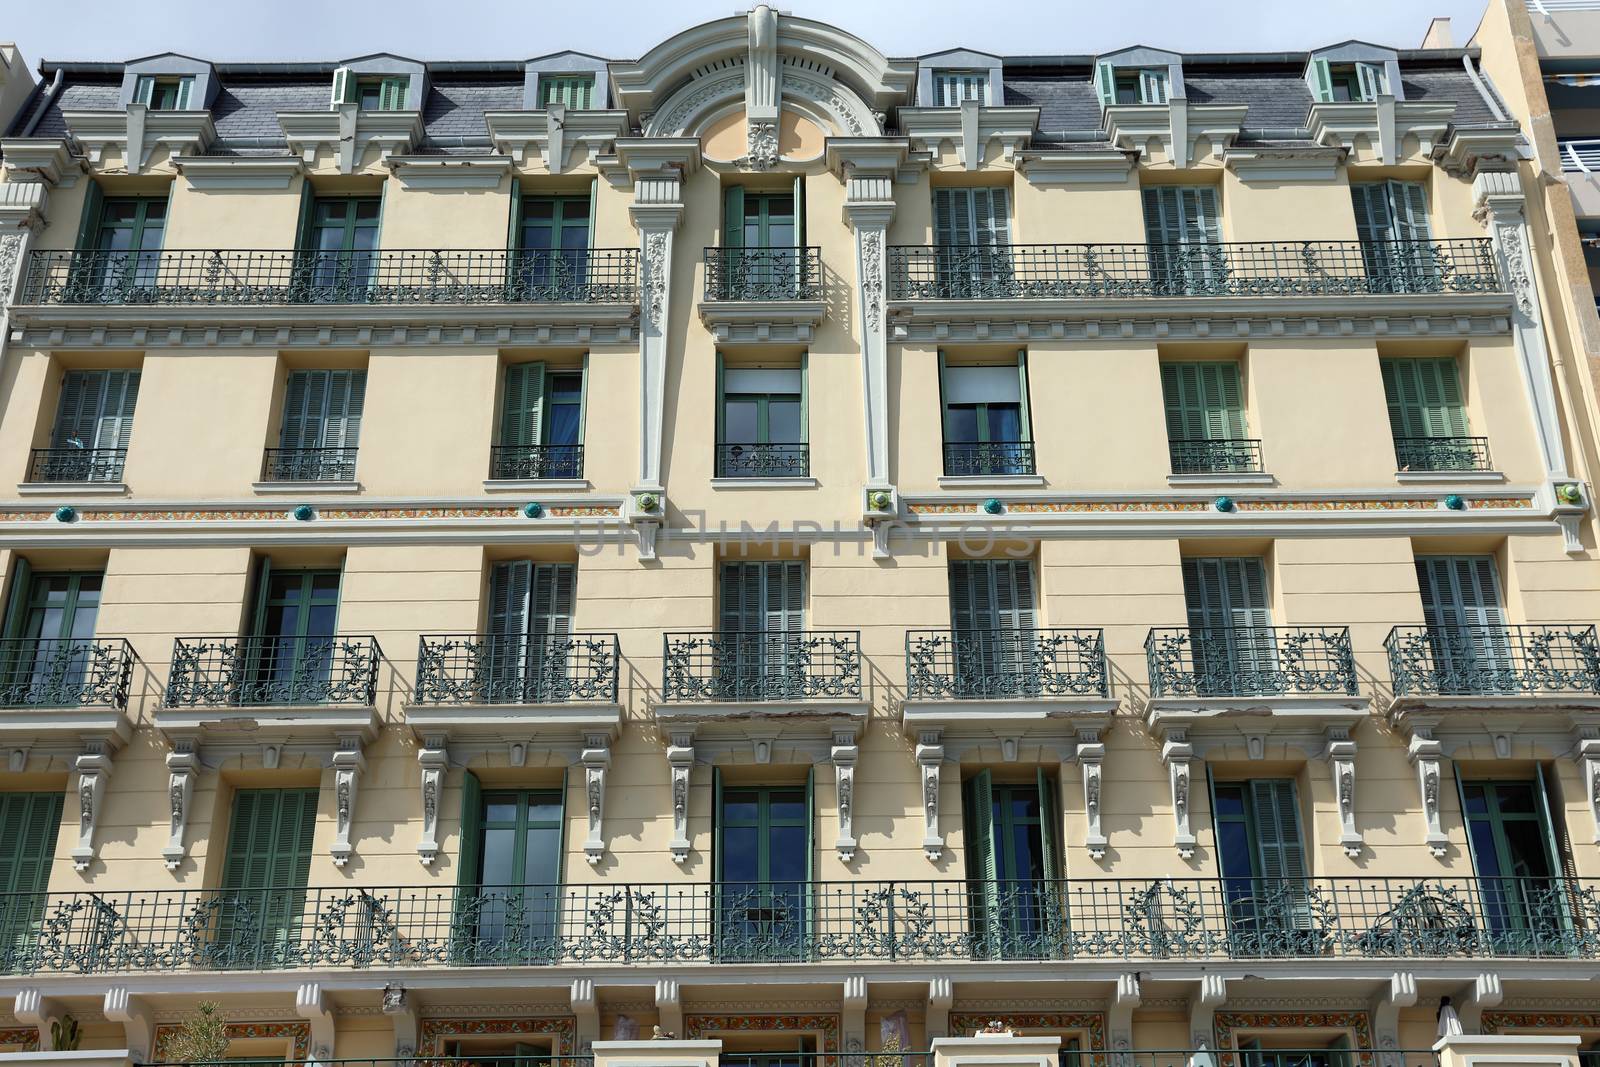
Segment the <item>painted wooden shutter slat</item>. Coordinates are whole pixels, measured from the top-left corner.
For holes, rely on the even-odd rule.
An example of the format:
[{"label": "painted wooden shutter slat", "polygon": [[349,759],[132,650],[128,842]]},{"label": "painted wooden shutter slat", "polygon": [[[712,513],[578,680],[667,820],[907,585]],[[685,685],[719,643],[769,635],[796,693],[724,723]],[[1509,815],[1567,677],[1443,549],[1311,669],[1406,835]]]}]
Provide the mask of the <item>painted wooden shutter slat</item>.
[{"label": "painted wooden shutter slat", "polygon": [[973,868],[970,873],[974,877],[992,884],[998,877],[997,855],[993,823],[993,789],[991,773],[987,768],[978,772],[968,783],[968,828],[972,836],[971,852]]},{"label": "painted wooden shutter slat", "polygon": [[461,792],[461,826],[458,853],[457,885],[461,887],[473,887],[478,884],[480,876],[482,840],[482,812],[481,785],[477,776],[470,771],[464,771]]},{"label": "painted wooden shutter slat", "polygon": [[176,104],[176,110],[189,110],[194,81],[194,77],[184,77],[179,80]]},{"label": "painted wooden shutter slat", "polygon": [[[0,893],[9,894],[37,895],[46,892],[62,811],[62,793],[0,793]],[[20,903],[7,909],[6,935],[22,934],[35,909],[31,905]],[[11,935],[0,946],[12,940]]]},{"label": "painted wooden shutter slat", "polygon": [[1253,779],[1250,784],[1258,851],[1266,892],[1270,893],[1288,883],[1293,887],[1304,882],[1307,872],[1299,823],[1294,781],[1286,779]]},{"label": "painted wooden shutter slat", "polygon": [[152,104],[154,95],[155,81],[154,76],[139,76],[136,81],[133,102],[148,106]]},{"label": "painted wooden shutter slat", "polygon": [[1370,101],[1374,100],[1385,91],[1385,80],[1383,66],[1376,64],[1359,62],[1355,64],[1360,91],[1363,100]]},{"label": "painted wooden shutter slat", "polygon": [[1328,60],[1319,58],[1312,61],[1312,85],[1314,96],[1318,102],[1331,102],[1333,98],[1331,75]]},{"label": "painted wooden shutter slat", "polygon": [[532,596],[533,609],[529,632],[537,636],[564,636],[570,632],[575,578],[575,567],[571,564],[535,564],[533,569]]},{"label": "painted wooden shutter slat", "polygon": [[957,227],[958,195],[965,190],[938,188],[933,191],[935,223],[935,246],[945,248],[966,243]]},{"label": "painted wooden shutter slat", "polygon": [[1393,237],[1393,226],[1386,186],[1381,183],[1351,184],[1352,202],[1356,218],[1358,239],[1364,245],[1391,241]]},{"label": "painted wooden shutter slat", "polygon": [[28,606],[32,588],[32,568],[29,560],[15,554],[8,587],[3,625],[0,636],[9,639],[21,638],[28,612]]},{"label": "painted wooden shutter slat", "polygon": [[94,442],[96,414],[104,387],[104,375],[108,372],[98,371],[68,371],[63,377],[56,422],[52,434],[52,448],[92,448]]},{"label": "painted wooden shutter slat", "polygon": [[489,632],[494,635],[521,636],[528,632],[529,599],[533,576],[533,564],[527,560],[496,562],[491,573],[489,619]]},{"label": "painted wooden shutter slat", "polygon": [[986,245],[997,246],[1009,244],[1009,191],[1003,188],[994,188],[981,191],[986,193],[986,213],[983,223],[985,228],[980,241]]},{"label": "painted wooden shutter slat", "polygon": [[1426,188],[1422,182],[1389,182],[1387,187],[1391,202],[1390,208],[1397,240],[1426,243],[1431,240]]},{"label": "painted wooden shutter slat", "polygon": [[332,89],[330,99],[330,109],[336,109],[341,103],[350,102],[352,81],[350,68],[338,67],[333,74]]},{"label": "painted wooden shutter slat", "polygon": [[744,244],[744,187],[737,185],[731,185],[724,191],[724,219],[723,248],[742,248]]},{"label": "painted wooden shutter slat", "polygon": [[367,373],[363,370],[342,370],[330,372],[328,410],[324,435],[325,448],[356,448],[359,444],[360,429],[364,408],[364,396]]},{"label": "painted wooden shutter slat", "polygon": [[958,632],[970,632],[979,626],[975,612],[972,592],[973,576],[973,561],[956,560],[949,563],[948,578],[952,629]]},{"label": "painted wooden shutter slat", "polygon": [[542,362],[509,365],[506,369],[502,416],[501,445],[528,447],[539,444],[542,438],[546,372],[546,365]]},{"label": "painted wooden shutter slat", "polygon": [[[1061,827],[1056,781],[1041,766],[1036,771],[1036,785],[1039,801],[1041,840],[1041,856],[1043,875],[1048,882],[1063,878],[1062,866]],[[1053,895],[1046,893],[1046,899],[1054,899]]]},{"label": "painted wooden shutter slat", "polygon": [[1097,96],[1102,107],[1113,105],[1115,101],[1115,73],[1111,63],[1103,61],[1096,64],[1095,73],[1095,85]]}]

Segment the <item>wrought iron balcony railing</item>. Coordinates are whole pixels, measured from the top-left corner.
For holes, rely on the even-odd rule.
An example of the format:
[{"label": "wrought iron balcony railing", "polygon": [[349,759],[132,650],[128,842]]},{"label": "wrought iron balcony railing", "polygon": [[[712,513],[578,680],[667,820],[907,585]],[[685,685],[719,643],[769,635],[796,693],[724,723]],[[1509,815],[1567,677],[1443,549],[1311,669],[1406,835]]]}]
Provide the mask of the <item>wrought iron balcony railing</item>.
[{"label": "wrought iron balcony railing", "polygon": [[1104,697],[1108,695],[1106,662],[1102,629],[1048,629],[912,630],[906,636],[907,699],[915,700],[1065,697]]},{"label": "wrought iron balcony railing", "polygon": [[1396,696],[1427,695],[1600,694],[1600,647],[1594,625],[1518,625],[1437,629],[1424,626],[1394,626],[1385,641]]},{"label": "wrought iron balcony railing", "polygon": [[768,444],[764,443],[737,443],[716,445],[716,476],[720,478],[803,478],[809,475],[809,445],[805,443]]},{"label": "wrought iron balcony railing", "polygon": [[126,639],[66,638],[37,638],[0,640],[0,708],[67,708],[93,706],[126,709],[134,659],[131,644]]},{"label": "wrought iron balcony railing", "polygon": [[1184,246],[1091,244],[968,246],[892,246],[888,249],[889,295],[892,300],[959,299],[963,300],[1090,299],[1191,296],[1345,296],[1349,295],[1503,292],[1489,239],[1473,238],[1430,242],[1315,241],[1201,244]]},{"label": "wrought iron balcony railing", "polygon": [[820,247],[779,248],[730,248],[708,247],[704,249],[705,263],[705,300],[712,301],[816,301],[823,299]]},{"label": "wrought iron balcony railing", "polygon": [[420,639],[415,698],[418,704],[550,704],[617,701],[620,654],[617,634],[587,634],[541,635],[474,634],[424,635]]},{"label": "wrought iron balcony railing", "polygon": [[31,450],[27,479],[28,483],[114,483],[122,480],[127,450],[120,448],[98,449],[49,448]]},{"label": "wrought iron balcony railing", "polygon": [[580,444],[542,444],[538,445],[496,445],[491,448],[491,479],[503,480],[578,479],[583,477],[584,446]]},{"label": "wrought iron balcony railing", "polygon": [[542,303],[637,303],[637,252],[636,248],[563,250],[452,250],[400,249],[336,252],[313,250],[162,250],[133,253],[97,251],[33,251],[30,255],[18,302],[33,305],[84,304],[134,305],[455,304]]},{"label": "wrought iron balcony railing", "polygon": [[1293,881],[1244,878],[1185,878],[1006,881],[971,880],[455,886],[146,890],[8,894],[0,898],[0,971],[8,974],[539,965],[641,962],[657,967],[679,964],[838,961],[1358,959],[1600,958],[1600,880],[1571,878],[1481,878],[1466,876],[1321,878]]},{"label": "wrought iron balcony railing", "polygon": [[264,450],[261,478],[262,482],[350,482],[355,480],[358,447],[345,448],[268,448]]},{"label": "wrought iron balcony railing", "polygon": [[297,637],[258,636],[184,637],[175,640],[165,704],[172,708],[277,705],[370,705],[374,702],[378,664],[383,656],[374,636],[334,635]]},{"label": "wrought iron balcony railing", "polygon": [[861,698],[862,682],[858,631],[800,631],[765,633],[675,632],[664,633],[664,672],[661,700],[668,702],[855,700]]},{"label": "wrought iron balcony railing", "polygon": [[1151,697],[1213,697],[1306,694],[1357,694],[1357,681],[1348,627],[1292,627],[1260,626],[1231,628],[1153,628],[1145,642]]},{"label": "wrought iron balcony railing", "polygon": [[946,442],[943,447],[943,471],[947,477],[1029,475],[1036,474],[1034,444],[1030,442]]},{"label": "wrought iron balcony railing", "polygon": [[1398,471],[1436,472],[1457,471],[1487,471],[1492,469],[1487,439],[1483,437],[1395,437],[1394,443]]},{"label": "wrought iron balcony railing", "polygon": [[1172,473],[1178,475],[1191,474],[1258,473],[1263,470],[1261,442],[1255,439],[1169,439],[1169,450]]}]

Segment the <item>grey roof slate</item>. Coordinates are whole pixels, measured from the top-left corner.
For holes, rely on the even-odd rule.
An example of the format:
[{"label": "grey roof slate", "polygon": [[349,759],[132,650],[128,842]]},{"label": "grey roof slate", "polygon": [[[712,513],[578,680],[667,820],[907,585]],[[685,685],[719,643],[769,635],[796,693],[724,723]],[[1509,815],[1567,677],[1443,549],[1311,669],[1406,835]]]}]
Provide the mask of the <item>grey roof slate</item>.
[{"label": "grey roof slate", "polygon": [[523,98],[523,78],[519,75],[514,81],[481,79],[459,80],[436,78],[430,79],[431,90],[425,103],[423,116],[426,135],[431,138],[450,139],[464,138],[487,139],[487,129],[483,116],[486,111],[521,110]]},{"label": "grey roof slate", "polygon": [[[65,82],[56,100],[46,105],[46,97],[42,94],[37,106],[44,111],[32,134],[37,137],[66,137],[66,128],[62,113],[69,110],[96,110],[115,109],[120,101],[121,79],[111,82],[97,81]],[[14,129],[26,128],[26,117],[19,115]]]}]

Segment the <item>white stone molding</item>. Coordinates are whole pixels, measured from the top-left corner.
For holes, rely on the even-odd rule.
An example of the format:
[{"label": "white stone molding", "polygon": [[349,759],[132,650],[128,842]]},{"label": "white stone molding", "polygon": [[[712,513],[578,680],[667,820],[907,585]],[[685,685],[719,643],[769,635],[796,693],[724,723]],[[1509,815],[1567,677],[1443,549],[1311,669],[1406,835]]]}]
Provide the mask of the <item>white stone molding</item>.
[{"label": "white stone molding", "polygon": [[925,1022],[925,1034],[928,1041],[949,1036],[949,1016],[953,1002],[953,981],[949,976],[937,975],[929,978]]},{"label": "white stone molding", "polygon": [[336,867],[344,867],[353,853],[351,833],[360,777],[366,766],[360,736],[340,738],[340,747],[331,757],[334,774],[335,822],[335,838],[329,852]]},{"label": "white stone molding", "polygon": [[1165,733],[1161,751],[1162,761],[1168,767],[1170,792],[1174,815],[1174,844],[1182,859],[1193,858],[1197,842],[1191,826],[1192,796],[1195,755],[1192,745],[1188,742],[1186,731],[1179,729],[1168,729]]},{"label": "white stone molding", "polygon": [[1112,1052],[1125,1052],[1132,1049],[1132,1018],[1142,999],[1140,978],[1137,973],[1126,972],[1117,975],[1116,986],[1107,1006],[1107,1039]]},{"label": "white stone molding", "polygon": [[581,1055],[600,1037],[600,1011],[594,979],[590,978],[577,978],[571,982],[569,991],[570,999],[570,1009],[575,1021],[575,1042]]},{"label": "white stone molding", "polygon": [[448,752],[444,736],[431,736],[424,738],[418,753],[422,807],[421,831],[417,849],[421,863],[426,867],[431,866],[436,859],[439,851],[438,835],[439,811],[443,790],[443,780],[448,761]]},{"label": "white stone molding", "polygon": [[1337,179],[1339,170],[1347,155],[1346,150],[1335,147],[1256,147],[1246,148],[1230,147],[1223,154],[1223,164],[1244,183],[1331,182]]},{"label": "white stone molding", "polygon": [[[1596,844],[1600,844],[1600,736],[1584,736],[1577,741],[1575,755],[1582,769],[1586,800],[1594,823],[1593,840]],[[1596,733],[1592,729],[1588,733]]]},{"label": "white stone molding", "polygon": [[72,187],[84,170],[84,161],[73,152],[71,143],[63,138],[28,137],[0,139],[0,168],[4,171],[7,181],[16,183],[37,182],[50,186]]},{"label": "white stone molding", "polygon": [[[386,161],[391,171],[406,189],[459,191],[464,190],[496,190],[512,169],[512,161],[508,156],[483,154],[479,155],[429,156],[389,156]],[[563,109],[564,105],[552,103],[551,110]]]},{"label": "white stone molding", "polygon": [[304,172],[305,165],[299,156],[268,157],[248,156],[178,156],[172,163],[195,190],[228,192],[250,190],[263,191],[283,191],[289,188],[295,176]]},{"label": "white stone molding", "polygon": [[1434,161],[1452,176],[1472,178],[1480,167],[1499,169],[1515,166],[1520,158],[1520,146],[1527,144],[1516,121],[1509,121],[1453,128],[1444,142],[1436,146],[1433,153]]},{"label": "white stone molding", "polygon": [[1002,160],[1014,160],[1018,153],[1029,146],[1037,129],[1040,112],[1036,107],[1008,106],[983,106],[975,99],[968,99],[958,108],[902,108],[896,113],[901,129],[909,141],[913,151],[938,156],[945,145],[951,146],[964,170],[977,171],[983,163],[996,161],[988,157],[988,145],[993,141],[999,142]]},{"label": "white stone molding", "polygon": [[1356,743],[1350,738],[1350,727],[1330,726],[1326,732],[1326,744],[1323,755],[1329,762],[1334,786],[1341,832],[1340,843],[1348,857],[1357,859],[1363,848],[1363,839],[1356,825],[1355,812],[1356,781],[1355,770]]},{"label": "white stone molding", "polygon": [[1208,157],[1220,157],[1238,136],[1247,111],[1246,105],[1222,104],[1192,104],[1183,96],[1174,96],[1165,104],[1114,104],[1104,108],[1103,125],[1108,139],[1119,148],[1148,156],[1147,147],[1151,141],[1159,142],[1175,168],[1185,169],[1195,162],[1205,162],[1194,158],[1203,139],[1209,147]]},{"label": "white stone molding", "polygon": [[693,726],[674,730],[670,734],[666,755],[669,765],[671,781],[672,833],[669,848],[673,860],[680,865],[687,861],[692,846],[688,836],[688,809],[691,771],[694,763]]},{"label": "white stone molding", "polygon": [[53,1024],[59,1021],[65,1011],[55,998],[45,997],[39,988],[30,986],[17,989],[11,1013],[20,1024],[38,1029],[39,1049],[43,1052],[55,1051],[53,1037]]},{"label": "white stone molding", "polygon": [[1512,326],[1547,476],[1553,479],[1567,478],[1567,465],[1552,374],[1542,326],[1531,240],[1524,212],[1525,198],[1518,171],[1480,168],[1473,181],[1474,215],[1488,228],[1503,283],[1513,295]]},{"label": "white stone molding", "polygon": [[1227,978],[1215,973],[1202,975],[1198,987],[1189,999],[1188,1007],[1191,1048],[1196,1051],[1189,1061],[1189,1067],[1214,1067],[1217,1058],[1213,1055],[1215,1045],[1214,1030],[1214,1017],[1216,1010],[1227,1002]]},{"label": "white stone molding", "polygon": [[531,152],[538,154],[550,174],[558,174],[572,168],[596,162],[615,142],[629,133],[627,113],[622,111],[573,111],[553,102],[549,108],[533,111],[487,112],[484,117],[490,136],[497,150],[519,165],[527,166]]},{"label": "white stone molding", "polygon": [[216,139],[215,129],[210,111],[152,111],[145,104],[130,103],[125,110],[63,111],[63,118],[73,139],[81,144],[90,164],[101,165],[107,147],[116,147],[123,153],[126,171],[132,176],[142,173],[153,149],[163,145],[173,157],[184,154],[203,155]]},{"label": "white stone molding", "polygon": [[854,859],[857,843],[853,830],[855,770],[859,752],[854,729],[833,732],[830,759],[835,771],[836,785],[836,805],[839,830],[835,846],[842,861],[848,863]]},{"label": "white stone molding", "polygon": [[1499,973],[1486,972],[1477,975],[1468,991],[1454,1002],[1464,1031],[1469,1034],[1482,1034],[1482,1016],[1484,1011],[1499,1006],[1505,997]]},{"label": "white stone molding", "polygon": [[360,166],[369,147],[378,146],[381,162],[387,162],[391,156],[409,154],[423,137],[422,113],[416,111],[362,111],[356,103],[343,103],[328,111],[279,112],[277,116],[290,150],[299,154],[308,166],[314,165],[318,150],[324,148],[333,152],[340,174],[351,174]]},{"label": "white stone molding", "polygon": [[1379,993],[1371,1007],[1371,1016],[1373,1031],[1373,1040],[1377,1048],[1387,1050],[1399,1049],[1399,1017],[1402,1010],[1414,1006],[1419,999],[1415,974],[1408,971],[1398,971],[1391,975],[1389,982]]},{"label": "white stone molding", "polygon": [[200,763],[199,755],[192,739],[175,739],[166,760],[169,773],[168,792],[169,824],[169,841],[162,854],[168,871],[176,871],[186,856],[185,834],[192,805],[195,779]]},{"label": "white stone molding", "polygon": [[1099,729],[1079,730],[1075,757],[1080,765],[1083,777],[1084,799],[1087,826],[1085,844],[1091,858],[1097,861],[1103,860],[1106,854],[1108,842],[1102,828],[1102,793],[1103,785],[1102,764],[1105,754],[1105,746],[1101,740]]},{"label": "white stone molding", "polygon": [[683,1034],[683,1005],[679,980],[673,979],[657,979],[654,988],[654,1001],[661,1028],[668,1034],[679,1035]]},{"label": "white stone molding", "polygon": [[866,1035],[866,1013],[869,999],[868,982],[866,976],[861,974],[851,974],[844,977],[841,1000],[840,1029],[845,1051],[864,1051]]},{"label": "white stone molding", "polygon": [[1137,154],[1117,149],[1091,150],[1028,149],[1017,152],[1015,158],[1016,168],[1033,186],[1052,187],[1083,184],[1125,184],[1137,163]]},{"label": "white stone molding", "polygon": [[310,1023],[310,1067],[330,1061],[335,1045],[335,1023],[330,999],[326,995],[320,982],[308,982],[297,985],[295,996],[295,1014]]},{"label": "white stone molding", "polygon": [[[605,854],[605,838],[603,830],[604,807],[607,775],[611,763],[610,736],[606,731],[585,733],[580,761],[584,769],[584,799],[587,822],[587,835],[583,846],[586,860],[592,865],[598,864]],[[595,1037],[598,1038],[598,1022]]]},{"label": "white stone molding", "polygon": [[941,767],[945,755],[940,731],[933,730],[920,732],[915,753],[920,772],[921,802],[924,824],[923,846],[926,858],[931,862],[937,862],[943,855],[944,847],[939,821],[941,778]]},{"label": "white stone molding", "polygon": [[131,994],[127,986],[113,986],[107,989],[103,999],[103,1014],[109,1022],[121,1024],[124,1032],[124,1046],[128,1049],[131,1060],[136,1064],[144,1063],[151,1058],[154,1021],[145,999]]},{"label": "white stone molding", "polygon": [[1442,745],[1433,737],[1432,724],[1413,721],[1407,751],[1408,759],[1416,769],[1426,829],[1425,843],[1434,857],[1442,859],[1446,855],[1448,840],[1442,829],[1441,816],[1442,768]]},{"label": "white stone molding", "polygon": [[107,782],[111,774],[112,764],[108,748],[102,742],[88,742],[83,753],[76,757],[74,765],[78,775],[77,792],[80,819],[79,840],[72,853],[75,870],[81,873],[86,872],[96,857],[95,834]]},{"label": "white stone molding", "polygon": [[393,1026],[394,1055],[398,1059],[409,1059],[416,1053],[419,1043],[419,1015],[404,986],[396,981],[385,986],[382,995],[381,1012],[390,1018]]},{"label": "white stone molding", "polygon": [[1454,118],[1456,102],[1397,101],[1392,94],[1382,94],[1373,102],[1318,102],[1311,105],[1306,122],[1312,140],[1331,147],[1353,148],[1358,138],[1363,138],[1374,147],[1384,165],[1392,166],[1400,163],[1400,147],[1408,136],[1418,137],[1420,155],[1429,156],[1444,138]]},{"label": "white stone molding", "polygon": [[740,161],[745,170],[770,171],[779,160],[778,132],[781,104],[780,86],[781,76],[777,49],[778,13],[767,4],[758,4],[747,13],[748,43],[744,82],[744,105],[747,139],[747,155]]}]

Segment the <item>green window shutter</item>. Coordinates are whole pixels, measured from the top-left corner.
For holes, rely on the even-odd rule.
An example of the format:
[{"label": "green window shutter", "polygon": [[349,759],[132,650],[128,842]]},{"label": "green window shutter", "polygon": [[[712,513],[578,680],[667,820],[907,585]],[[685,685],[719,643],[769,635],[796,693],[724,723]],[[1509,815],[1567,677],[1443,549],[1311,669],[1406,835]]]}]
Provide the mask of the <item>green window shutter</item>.
[{"label": "green window shutter", "polygon": [[304,888],[308,875],[315,828],[318,789],[240,789],[235,795],[223,876],[224,889],[245,890],[275,888]]},{"label": "green window shutter", "polygon": [[507,249],[514,253],[521,249],[522,188],[520,182],[513,177],[510,187],[510,198],[507,241]]},{"label": "green window shutter", "polygon": [[329,381],[329,371],[295,370],[289,373],[286,380],[284,408],[279,447],[287,449],[303,449],[321,447],[323,424],[326,417]]},{"label": "green window shutter", "polygon": [[179,78],[175,109],[180,111],[189,110],[194,81],[193,76]]},{"label": "green window shutter", "polygon": [[1169,440],[1239,440],[1247,436],[1243,406],[1242,386],[1237,363],[1185,363],[1163,363],[1161,369],[1164,404]]},{"label": "green window shutter", "polygon": [[993,832],[993,787],[990,770],[984,769],[975,774],[966,784],[965,811],[967,828],[967,869],[969,877],[991,883],[989,894],[993,893],[992,883],[998,878],[996,845]]},{"label": "green window shutter", "polygon": [[1312,59],[1311,80],[1313,94],[1317,102],[1332,102],[1333,98],[1331,71],[1327,59]]},{"label": "green window shutter", "polygon": [[1179,191],[1184,220],[1184,241],[1191,244],[1214,244],[1220,242],[1220,214],[1216,189],[1210,186],[1184,187]]},{"label": "green window shutter", "polygon": [[724,213],[723,248],[742,248],[744,235],[744,187],[737,185],[730,185],[724,192]]},{"label": "green window shutter", "polygon": [[1394,223],[1395,240],[1425,243],[1431,241],[1426,186],[1420,182],[1400,182],[1392,181],[1385,184],[1390,203],[1390,210]]},{"label": "green window shutter", "polygon": [[952,630],[969,632],[985,625],[980,621],[974,589],[979,561],[965,560],[954,560],[949,563],[948,571],[949,593]]},{"label": "green window shutter", "polygon": [[1463,437],[1469,434],[1456,360],[1447,357],[1423,359],[1384,359],[1381,366],[1392,431],[1397,437]]},{"label": "green window shutter", "polygon": [[532,611],[529,633],[539,636],[566,636],[571,630],[576,569],[573,564],[542,563],[533,565],[531,596]]},{"label": "green window shutter", "polygon": [[52,433],[52,448],[93,448],[99,403],[104,391],[103,371],[68,371],[63,377],[56,420]]},{"label": "green window shutter", "polygon": [[10,577],[3,626],[0,636],[7,639],[16,639],[22,636],[28,612],[32,583],[31,563],[20,555],[15,557]]},{"label": "green window shutter", "polygon": [[1203,401],[1207,410],[1208,435],[1213,439],[1236,440],[1246,436],[1241,384],[1238,363],[1228,362],[1202,365],[1201,378],[1203,390]]},{"label": "green window shutter", "polygon": [[1115,80],[1115,73],[1111,63],[1104,61],[1096,63],[1095,72],[1095,85],[1097,96],[1102,107],[1113,105],[1116,101]]},{"label": "green window shutter", "polygon": [[1142,189],[1143,210],[1148,243],[1160,245],[1182,243],[1183,232],[1177,187],[1163,187]]},{"label": "green window shutter", "polygon": [[719,444],[726,442],[725,369],[725,361],[722,353],[718,351],[714,355],[715,373],[716,405],[715,410],[715,428],[716,440]]},{"label": "green window shutter", "polygon": [[713,809],[712,876],[714,881],[719,882],[723,879],[723,828],[725,820],[724,815],[724,789],[721,768],[713,766],[712,771],[713,799]]},{"label": "green window shutter", "polygon": [[722,633],[735,634],[759,631],[760,622],[756,619],[755,603],[759,593],[759,582],[752,578],[750,568],[755,565],[736,563],[723,563],[719,583],[719,626]]},{"label": "green window shutter", "polygon": [[809,352],[803,352],[800,357],[800,399],[799,428],[801,442],[809,442]]},{"label": "green window shutter", "polygon": [[46,893],[63,809],[63,795],[59,793],[0,792],[0,892],[13,902],[0,927],[5,932],[0,947],[7,946],[31,924],[36,914],[43,911],[43,901],[25,901],[13,895],[36,896]]},{"label": "green window shutter", "polygon": [[1035,628],[1036,616],[1034,586],[1031,562],[1024,560],[954,560],[949,565],[949,584],[953,628],[959,631],[1006,630],[1031,630]]},{"label": "green window shutter", "polygon": [[970,189],[973,198],[974,214],[977,224],[976,243],[986,246],[1009,245],[1009,191],[1003,188]]},{"label": "green window shutter", "polygon": [[1392,436],[1399,438],[1427,436],[1420,398],[1418,371],[1413,360],[1384,359],[1379,362]]},{"label": "green window shutter", "polygon": [[1355,66],[1361,98],[1365,101],[1374,101],[1387,90],[1384,67],[1380,64],[1358,62]]},{"label": "green window shutter", "polygon": [[1152,69],[1139,71],[1139,102],[1145,105],[1160,105],[1168,102],[1168,79],[1166,70]]},{"label": "green window shutter", "polygon": [[1045,879],[1050,882],[1064,877],[1062,865],[1061,823],[1056,780],[1041,767],[1036,770],[1036,785],[1039,799],[1042,867]]},{"label": "green window shutter", "polygon": [[1031,416],[1029,398],[1028,375],[1028,357],[1026,349],[1018,352],[1019,393],[1020,399],[1020,437],[1023,442],[1029,442],[1033,440],[1031,429]]},{"label": "green window shutter", "polygon": [[1001,629],[1029,631],[1035,627],[1035,603],[1031,563],[1025,560],[997,560],[988,562],[994,590],[995,619]]},{"label": "green window shutter", "polygon": [[330,109],[335,109],[342,103],[354,102],[356,98],[356,80],[349,68],[339,67],[334,70],[330,103]]},{"label": "green window shutter", "polygon": [[379,110],[388,111],[396,111],[404,109],[409,86],[409,77],[386,77],[381,80],[379,87]]},{"label": "green window shutter", "polygon": [[1267,890],[1270,894],[1275,882],[1302,883],[1308,875],[1299,823],[1299,815],[1294,781],[1287,779],[1253,779],[1250,783],[1254,822],[1261,877],[1269,883]]},{"label": "green window shutter", "polygon": [[1386,186],[1382,183],[1351,184],[1352,201],[1357,223],[1358,239],[1363,243],[1379,243],[1394,240],[1393,224]]},{"label": "green window shutter", "polygon": [[1191,558],[1182,561],[1184,587],[1190,628],[1203,630],[1271,626],[1264,566],[1259,558]]},{"label": "green window shutter", "polygon": [[126,449],[130,442],[134,411],[137,400],[140,381],[140,371],[123,370],[106,372],[103,399],[98,414],[94,447]]},{"label": "green window shutter", "polygon": [[769,634],[798,634],[804,630],[804,598],[805,576],[804,564],[799,561],[775,561],[760,564],[765,592],[765,625],[762,631]]},{"label": "green window shutter", "polygon": [[473,887],[478,884],[481,870],[482,830],[482,812],[481,785],[477,776],[470,771],[464,771],[461,790],[461,825],[458,858],[457,885],[461,887]]},{"label": "green window shutter", "polygon": [[543,409],[547,366],[542,362],[507,365],[502,405],[501,445],[531,446],[541,443],[543,430]]},{"label": "green window shutter", "polygon": [[329,448],[357,448],[359,443],[360,428],[364,407],[366,370],[335,370],[328,373],[327,407],[322,434],[322,446]]},{"label": "green window shutter", "polygon": [[155,84],[155,77],[146,75],[137,77],[132,102],[148,106],[153,103]]},{"label": "green window shutter", "polygon": [[793,185],[794,221],[793,229],[795,249],[803,248],[805,244],[805,177],[803,173],[796,175]]},{"label": "green window shutter", "polygon": [[810,913],[811,885],[815,878],[815,826],[816,820],[814,791],[814,767],[808,767],[805,783],[805,802],[804,806],[806,822],[805,847],[805,872],[806,886],[802,891],[806,893],[807,907],[807,923],[809,927],[811,917]]},{"label": "green window shutter", "polygon": [[964,225],[968,209],[967,190],[938,188],[933,190],[935,242],[936,247],[950,247],[960,244],[972,243],[967,237],[968,230]]},{"label": "green window shutter", "polygon": [[1417,557],[1415,561],[1426,626],[1431,630],[1439,631],[1471,627],[1503,628],[1505,620],[1496,566],[1492,556],[1461,556],[1457,557]]},{"label": "green window shutter", "polygon": [[533,579],[533,564],[526,560],[496,562],[491,571],[488,617],[488,633],[495,635],[524,635],[528,633],[529,603]]},{"label": "green window shutter", "polygon": [[90,177],[86,182],[84,199],[74,247],[79,251],[92,251],[98,247],[99,231],[104,209],[103,191],[99,183]]}]

